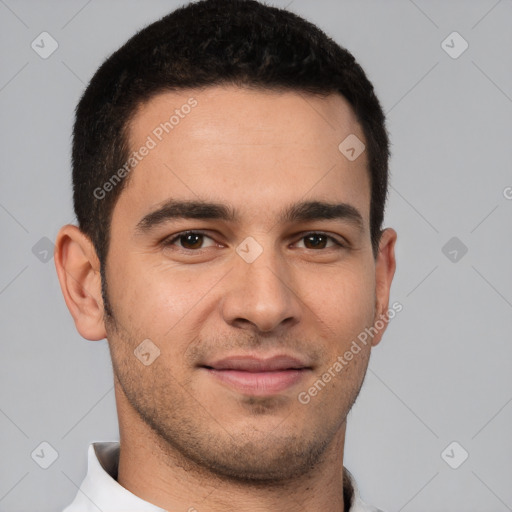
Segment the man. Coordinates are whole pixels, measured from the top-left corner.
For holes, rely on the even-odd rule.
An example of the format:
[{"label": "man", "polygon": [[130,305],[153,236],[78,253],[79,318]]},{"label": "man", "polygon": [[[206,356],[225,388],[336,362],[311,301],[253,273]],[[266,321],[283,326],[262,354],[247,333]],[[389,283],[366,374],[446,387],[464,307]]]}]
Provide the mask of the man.
[{"label": "man", "polygon": [[381,107],[365,74],[350,54],[310,23],[289,12],[248,0],[207,0],[184,6],[139,32],[100,66],[77,106],[73,145],[74,206],[79,226],[66,225],[60,230],[56,244],[55,262],[64,297],[80,334],[88,340],[108,339],[114,374],[121,442],[90,444],[88,473],[73,503],[64,511],[309,511],[377,511],[361,500],[354,479],[343,465],[346,418],[362,386],[372,347],[380,341],[389,317],[389,292],[395,269],[395,230],[381,228],[387,189],[388,140]]}]

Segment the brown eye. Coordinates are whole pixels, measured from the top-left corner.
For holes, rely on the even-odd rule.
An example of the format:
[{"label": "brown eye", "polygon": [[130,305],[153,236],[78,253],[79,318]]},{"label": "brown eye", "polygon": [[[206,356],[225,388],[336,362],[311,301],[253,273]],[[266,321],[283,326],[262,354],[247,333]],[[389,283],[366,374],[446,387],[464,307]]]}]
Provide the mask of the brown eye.
[{"label": "brown eye", "polygon": [[304,244],[306,249],[319,250],[333,247],[333,245],[328,246],[326,245],[330,240],[335,246],[342,247],[344,246],[334,238],[324,233],[309,233],[301,238],[301,240],[304,240]]},{"label": "brown eye", "polygon": [[180,242],[183,248],[190,249],[199,249],[202,244],[203,239],[203,235],[195,233],[183,235],[179,237]]},{"label": "brown eye", "polygon": [[177,242],[179,242],[178,247],[181,247],[182,249],[194,251],[202,248],[205,239],[213,240],[209,237],[203,233],[194,231],[189,231],[187,232],[179,233],[163,243],[165,246],[169,246],[176,245]]},{"label": "brown eye", "polygon": [[325,248],[325,246],[327,242],[327,238],[323,235],[315,234],[311,234],[313,235],[308,235],[304,237],[306,248],[311,249]]}]

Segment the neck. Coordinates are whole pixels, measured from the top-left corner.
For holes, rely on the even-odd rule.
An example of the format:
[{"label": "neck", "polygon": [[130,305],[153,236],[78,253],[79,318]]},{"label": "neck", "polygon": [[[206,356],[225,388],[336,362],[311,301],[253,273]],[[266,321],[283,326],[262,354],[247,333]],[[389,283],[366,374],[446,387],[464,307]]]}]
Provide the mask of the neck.
[{"label": "neck", "polygon": [[[344,423],[324,453],[323,460],[307,473],[291,481],[279,482],[250,483],[230,480],[217,475],[202,467],[196,466],[161,439],[154,431],[137,417],[130,405],[126,404],[119,416],[120,436],[120,452],[117,482],[135,495],[148,502],[166,510],[225,512],[231,510],[243,510],[247,512],[285,510],[292,512],[303,512],[307,510],[321,510],[325,512],[340,512],[345,510],[343,478],[343,452],[346,424]],[[345,495],[350,492],[345,481]]]}]

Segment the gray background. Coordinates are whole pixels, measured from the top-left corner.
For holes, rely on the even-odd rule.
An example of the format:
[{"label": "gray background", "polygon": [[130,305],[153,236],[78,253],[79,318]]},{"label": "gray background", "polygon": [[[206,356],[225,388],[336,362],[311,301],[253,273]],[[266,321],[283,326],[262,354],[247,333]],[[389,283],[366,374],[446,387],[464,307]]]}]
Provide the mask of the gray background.
[{"label": "gray background", "polygon": [[[363,499],[387,511],[512,511],[512,343],[512,187],[512,37],[512,1],[402,1],[276,0],[273,5],[286,6],[316,23],[341,44],[351,50],[367,72],[386,111],[392,144],[391,185],[385,224],[398,230],[397,269],[390,299],[404,305],[374,351],[360,396],[349,416],[344,463],[356,476]],[[177,1],[0,1],[0,56],[1,155],[0,220],[3,247],[0,253],[0,303],[2,334],[0,398],[0,511],[59,511],[72,500],[86,471],[88,443],[119,438],[107,341],[88,342],[79,336],[62,298],[52,258],[45,262],[45,250],[63,224],[73,221],[70,172],[70,139],[74,107],[88,80],[103,60],[138,29],[179,6]],[[45,471],[30,456],[44,440],[58,451],[58,459]],[[43,30],[49,32],[60,47],[44,60],[30,46]],[[456,30],[470,45],[456,60],[447,54],[441,43]],[[446,464],[459,462],[464,449],[470,457],[456,470]],[[460,40],[447,39],[452,52],[461,49]],[[443,458],[441,453],[455,440],[459,444]],[[455,245],[442,249],[453,236]]]}]

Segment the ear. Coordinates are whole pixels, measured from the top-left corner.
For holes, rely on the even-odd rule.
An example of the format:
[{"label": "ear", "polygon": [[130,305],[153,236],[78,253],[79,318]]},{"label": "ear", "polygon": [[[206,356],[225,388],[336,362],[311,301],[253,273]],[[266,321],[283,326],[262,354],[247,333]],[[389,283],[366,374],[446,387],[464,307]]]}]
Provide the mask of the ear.
[{"label": "ear", "polygon": [[73,225],[65,225],[59,231],[55,245],[54,260],[62,292],[67,306],[74,319],[75,325],[82,337],[92,341],[100,340],[106,338],[106,332],[103,319],[103,304],[101,288],[100,263],[91,240],[77,227]]},{"label": "ear", "polygon": [[[396,263],[394,249],[397,237],[396,231],[391,228],[387,228],[382,231],[376,263],[375,270],[376,274],[376,287],[375,291],[376,297],[376,303],[374,325],[378,320],[382,321],[376,326],[377,332],[372,339],[372,346],[376,346],[380,341],[387,327],[388,319],[389,297],[391,284],[395,273]],[[385,324],[381,328],[377,328],[381,326],[381,322]]]}]

